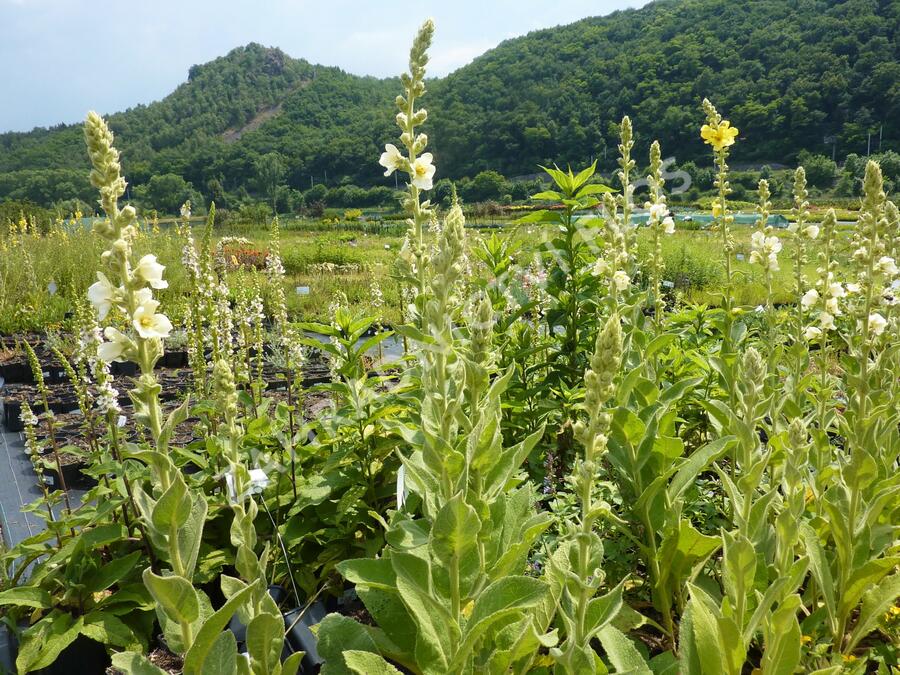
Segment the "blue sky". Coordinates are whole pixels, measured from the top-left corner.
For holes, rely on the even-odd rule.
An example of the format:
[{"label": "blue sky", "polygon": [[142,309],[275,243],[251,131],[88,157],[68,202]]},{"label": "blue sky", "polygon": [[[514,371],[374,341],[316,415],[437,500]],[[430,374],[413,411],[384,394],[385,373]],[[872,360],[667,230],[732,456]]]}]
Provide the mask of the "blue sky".
[{"label": "blue sky", "polygon": [[440,2],[387,0],[259,0],[252,2],[225,0],[0,0],[0,23],[4,33],[0,45],[0,132],[81,120],[90,108],[105,114],[160,99],[186,79],[190,65],[206,62],[250,41],[281,48],[291,56],[341,68],[352,73],[380,76],[399,74],[404,67],[409,43],[418,25],[430,15],[437,21],[437,32],[432,54],[432,73],[443,76],[504,40],[537,29],[646,4],[646,0],[563,0],[444,0]]}]

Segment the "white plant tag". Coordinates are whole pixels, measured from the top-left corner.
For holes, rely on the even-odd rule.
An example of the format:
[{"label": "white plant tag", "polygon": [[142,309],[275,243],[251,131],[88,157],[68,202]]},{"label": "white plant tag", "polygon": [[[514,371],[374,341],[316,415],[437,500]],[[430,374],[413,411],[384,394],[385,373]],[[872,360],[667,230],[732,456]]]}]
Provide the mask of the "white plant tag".
[{"label": "white plant tag", "polygon": [[51,296],[55,295],[58,289],[58,287],[54,280],[53,282],[51,279],[47,287],[48,292]]},{"label": "white plant tag", "polygon": [[664,288],[674,288],[675,285],[674,282],[667,280],[663,280],[661,283]]},{"label": "white plant tag", "polygon": [[400,465],[397,474],[397,485],[396,490],[397,506],[398,510],[403,508],[408,492],[405,485],[405,475],[406,471],[404,463]]},{"label": "white plant tag", "polygon": [[117,420],[117,427],[121,428],[125,426],[127,419],[124,415],[120,415]]},{"label": "white plant tag", "polygon": [[269,482],[268,477],[263,469],[257,469],[259,468],[249,470],[250,484],[250,493],[258,493],[263,491]]},{"label": "white plant tag", "polygon": [[295,289],[296,294],[299,295],[309,295],[310,293],[310,288],[307,286],[297,286]]},{"label": "white plant tag", "polygon": [[744,254],[739,253],[737,254],[736,255],[736,259],[739,261],[743,261],[745,258]]},{"label": "white plant tag", "polygon": [[229,503],[234,504],[237,502],[237,498],[235,485],[234,474],[230,471],[225,474],[226,490],[229,502]]}]

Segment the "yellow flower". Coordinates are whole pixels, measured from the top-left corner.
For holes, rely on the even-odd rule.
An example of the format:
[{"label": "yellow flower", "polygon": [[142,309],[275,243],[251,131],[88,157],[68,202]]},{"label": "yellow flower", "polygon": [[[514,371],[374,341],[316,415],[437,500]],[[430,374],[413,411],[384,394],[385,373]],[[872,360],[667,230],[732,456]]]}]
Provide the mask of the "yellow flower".
[{"label": "yellow flower", "polygon": [[714,127],[707,124],[701,128],[701,136],[705,142],[713,147],[715,151],[721,151],[725,148],[734,144],[735,139],[739,132],[738,128],[732,128],[728,120],[724,120]]},{"label": "yellow flower", "polygon": [[806,645],[811,643],[812,641],[812,637],[808,635],[802,635],[801,638],[801,644]]},{"label": "yellow flower", "polygon": [[844,654],[846,655],[842,655],[842,658],[844,662],[849,663],[855,662],[857,658],[856,656],[851,654],[849,655]]}]

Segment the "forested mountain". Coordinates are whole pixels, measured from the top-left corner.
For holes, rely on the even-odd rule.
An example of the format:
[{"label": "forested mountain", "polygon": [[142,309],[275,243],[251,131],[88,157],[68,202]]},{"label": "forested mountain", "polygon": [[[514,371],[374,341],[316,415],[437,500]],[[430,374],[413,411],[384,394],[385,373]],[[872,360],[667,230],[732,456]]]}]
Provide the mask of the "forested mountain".
[{"label": "forested mountain", "polygon": [[[431,114],[428,129],[442,175],[456,178],[492,168],[508,175],[532,173],[539,162],[583,162],[608,150],[610,166],[616,150],[613,126],[625,113],[633,116],[641,152],[652,138],[660,138],[665,152],[686,161],[703,153],[697,131],[701,119],[700,100],[708,95],[742,132],[733,161],[791,161],[801,149],[831,154],[824,137],[834,137],[838,159],[851,152],[865,153],[868,133],[880,134],[884,149],[900,146],[900,0],[658,0],[641,9],[623,11],[510,39],[447,77],[431,81],[425,104]],[[250,44],[204,65],[191,67],[188,81],[163,100],[114,115],[109,119],[123,153],[125,169],[133,186],[146,185],[153,176],[176,174],[207,198],[261,192],[255,169],[259,156],[276,151],[283,158],[285,184],[297,190],[308,189],[311,183],[387,185],[375,161],[382,144],[394,137],[392,100],[399,89],[396,81],[360,77],[286,56],[281,51]],[[0,195],[45,202],[90,194],[79,125],[0,135]]]}]

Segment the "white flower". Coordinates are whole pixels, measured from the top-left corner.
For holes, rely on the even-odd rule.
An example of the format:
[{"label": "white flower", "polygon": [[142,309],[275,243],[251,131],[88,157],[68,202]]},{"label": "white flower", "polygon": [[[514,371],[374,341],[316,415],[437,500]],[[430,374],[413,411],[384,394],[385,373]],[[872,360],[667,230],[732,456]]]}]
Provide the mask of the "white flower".
[{"label": "white flower", "polygon": [[804,336],[807,341],[811,341],[821,336],[822,334],[822,330],[814,326],[808,326],[804,332]]},{"label": "white flower", "polygon": [[185,219],[190,219],[191,215],[191,209],[189,201],[184,203],[181,207],[180,211],[180,215]]},{"label": "white flower", "polygon": [[400,152],[396,146],[392,144],[386,144],[385,151],[380,157],[379,164],[386,168],[384,175],[389,176],[395,171],[404,167],[405,158]]},{"label": "white flower", "polygon": [[812,240],[816,239],[819,235],[820,229],[818,225],[809,225],[803,230],[803,234],[808,238]]},{"label": "white flower", "polygon": [[651,219],[658,220],[664,218],[668,212],[667,207],[665,203],[655,203],[649,205],[649,214]]},{"label": "white flower", "polygon": [[160,304],[152,299],[144,299],[136,309],[133,315],[132,320],[135,329],[142,338],[147,339],[168,337],[172,329],[172,325],[169,319],[165,315],[156,313],[156,309]]},{"label": "white flower", "polygon": [[750,262],[753,264],[760,264],[772,271],[779,271],[779,267],[777,255],[782,249],[782,244],[777,236],[765,236],[764,231],[758,230],[752,233],[750,242],[751,246]]},{"label": "white flower", "polygon": [[847,293],[859,293],[861,289],[860,284],[856,283],[846,283],[846,289]]},{"label": "white flower", "polygon": [[135,269],[136,275],[148,283],[153,289],[163,289],[168,287],[168,282],[162,279],[163,270],[166,268],[157,262],[156,256],[152,254],[147,254],[140,259]]},{"label": "white flower", "polygon": [[593,276],[605,276],[609,272],[610,266],[608,262],[602,258],[598,258],[593,266],[592,273]]},{"label": "white flower", "polygon": [[87,295],[90,302],[96,308],[100,320],[103,320],[107,315],[115,298],[117,289],[111,283],[103,274],[98,272],[97,275],[98,281],[91,285],[88,289]]},{"label": "white flower", "polygon": [[840,315],[840,311],[837,298],[832,297],[825,300],[825,307],[826,311],[836,316]]},{"label": "white flower", "polygon": [[805,309],[809,309],[814,306],[817,302],[819,298],[818,292],[814,289],[809,289],[803,296],[801,300],[801,306]]},{"label": "white flower", "polygon": [[898,268],[893,258],[888,256],[882,256],[878,261],[876,265],[879,271],[890,276],[895,276],[898,272]]},{"label": "white flower", "polygon": [[662,223],[664,227],[664,233],[667,235],[671,235],[675,233],[675,224],[674,219],[670,216],[668,216],[663,219]]},{"label": "white flower", "polygon": [[835,298],[841,298],[846,296],[846,292],[842,284],[837,282],[832,282],[834,283],[829,284],[827,293],[830,297]]},{"label": "white flower", "polygon": [[613,282],[619,291],[625,290],[629,286],[631,282],[630,278],[626,272],[622,270],[619,270],[614,273],[613,278]]},{"label": "white flower", "polygon": [[22,410],[20,414],[20,420],[23,425],[33,427],[38,425],[39,421],[37,417],[30,408],[26,410]]},{"label": "white flower", "polygon": [[116,329],[111,327],[104,328],[104,336],[108,342],[101,342],[97,350],[98,357],[104,362],[121,361],[125,360],[123,355],[132,345],[131,340],[126,336]]},{"label": "white flower", "polygon": [[757,230],[752,233],[750,240],[752,248],[757,249],[762,249],[766,238],[764,232],[760,230]]},{"label": "white flower", "polygon": [[884,331],[887,325],[886,319],[879,313],[871,313],[868,318],[868,322],[871,333],[876,336],[880,336]]},{"label": "white flower", "polygon": [[820,325],[823,330],[834,330],[836,327],[834,323],[834,316],[827,312],[821,312],[819,316]]},{"label": "white flower", "polygon": [[433,157],[431,153],[425,153],[415,160],[412,167],[412,184],[416,187],[422,190],[430,190],[433,185],[432,181],[436,168],[432,163]]}]

